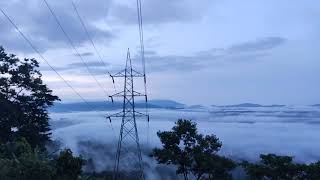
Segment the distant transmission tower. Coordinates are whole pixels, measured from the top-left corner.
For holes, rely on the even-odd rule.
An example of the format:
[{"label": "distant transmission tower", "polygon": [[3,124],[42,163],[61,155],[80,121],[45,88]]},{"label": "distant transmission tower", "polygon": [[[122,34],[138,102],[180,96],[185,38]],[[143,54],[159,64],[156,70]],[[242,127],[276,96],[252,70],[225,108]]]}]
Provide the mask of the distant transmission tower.
[{"label": "distant transmission tower", "polygon": [[143,78],[146,76],[136,71],[132,68],[132,63],[129,49],[128,49],[125,69],[113,75],[110,75],[113,80],[117,77],[124,77],[124,87],[123,91],[110,96],[112,103],[114,97],[123,97],[123,103],[122,112],[120,112],[106,117],[111,121],[111,117],[121,117],[122,119],[120,130],[120,134],[118,144],[116,156],[116,160],[114,169],[115,179],[118,179],[121,172],[124,172],[129,170],[138,172],[138,176],[145,180],[143,171],[142,158],[136,121],[136,117],[145,117],[149,120],[149,115],[136,111],[135,106],[135,97],[140,96],[145,97],[145,101],[147,102],[147,95],[139,93],[134,90],[134,78]]}]

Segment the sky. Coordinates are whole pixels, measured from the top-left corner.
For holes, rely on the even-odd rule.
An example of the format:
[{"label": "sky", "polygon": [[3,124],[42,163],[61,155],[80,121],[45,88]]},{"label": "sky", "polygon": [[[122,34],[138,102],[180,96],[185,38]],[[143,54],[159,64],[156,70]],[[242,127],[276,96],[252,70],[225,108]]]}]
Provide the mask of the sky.
[{"label": "sky", "polygon": [[[320,77],[320,20],[320,1],[310,0],[299,1],[279,0],[258,1],[254,0],[142,0],[142,11],[144,24],[146,67],[149,99],[170,99],[189,104],[219,105],[245,103],[304,105],[320,103],[320,85],[318,77]],[[124,68],[127,50],[129,47],[134,66],[138,71],[142,70],[139,48],[139,37],[137,21],[136,5],[134,0],[73,0],[96,47],[97,53],[80,22],[70,0],[59,1],[47,0],[67,34],[94,76],[103,88],[90,75],[80,57],[70,45],[43,0],[8,0],[0,2],[0,6],[11,18],[55,69],[87,100],[108,100],[106,96],[114,93],[112,82],[107,72],[115,73]],[[63,101],[80,101],[79,97],[50,69],[16,31],[0,12],[0,44],[10,53],[16,54],[20,57],[35,58],[39,60],[44,80]],[[122,90],[123,79],[116,79],[116,91]],[[143,91],[142,80],[135,80],[137,91]],[[99,53],[106,65],[105,67],[99,59]]]}]

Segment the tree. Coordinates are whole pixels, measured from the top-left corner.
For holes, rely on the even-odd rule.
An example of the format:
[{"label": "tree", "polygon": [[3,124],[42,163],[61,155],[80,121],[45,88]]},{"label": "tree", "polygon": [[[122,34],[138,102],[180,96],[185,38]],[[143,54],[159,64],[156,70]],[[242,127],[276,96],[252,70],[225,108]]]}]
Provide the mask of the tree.
[{"label": "tree", "polygon": [[61,180],[66,179],[78,179],[82,172],[82,167],[85,161],[80,157],[74,157],[71,150],[67,149],[61,152],[58,157],[54,158],[49,156],[45,148],[45,144],[50,141],[50,137],[49,118],[47,108],[53,105],[53,101],[60,100],[57,96],[52,95],[52,91],[43,83],[41,74],[38,69],[40,64],[34,59],[26,59],[21,60],[14,55],[9,55],[5,53],[4,49],[0,47],[0,137],[0,179],[8,180],[13,179],[27,180],[40,179],[46,180],[57,179]]},{"label": "tree", "polygon": [[63,151],[61,151],[59,156],[56,160],[56,166],[57,170],[56,174],[56,178],[60,180],[74,180],[78,179],[82,172],[82,167],[85,163],[85,161],[80,157],[74,157],[72,151],[68,149],[67,149]]},{"label": "tree", "polygon": [[189,179],[189,174],[192,173],[198,180],[203,179],[230,179],[231,177],[229,171],[233,169],[235,165],[232,161],[224,157],[217,155],[217,153],[220,149],[222,145],[218,138],[214,135],[203,135],[198,133],[197,130],[196,124],[189,120],[185,120],[179,119],[175,124],[171,131],[158,132],[157,134],[160,139],[162,143],[163,147],[162,149],[156,148],[153,151],[152,157],[153,155],[159,163],[164,164],[172,164],[177,166],[176,174],[183,174],[185,180]]},{"label": "tree", "polygon": [[258,164],[250,163],[246,161],[241,164],[245,168],[248,178],[251,179],[257,180],[261,179],[280,180],[304,179],[307,166],[303,166],[298,164],[293,163],[293,158],[289,156],[278,156],[274,154],[269,154],[265,155],[260,155],[261,160]]},{"label": "tree", "polygon": [[37,148],[33,149],[31,147],[26,140],[23,138],[16,141],[6,143],[0,145],[0,179],[9,180],[32,180],[36,179],[47,180],[74,180],[79,179],[82,172],[82,167],[85,161],[80,157],[74,157],[71,150],[67,149],[63,151],[56,157],[50,157],[45,151],[41,151]]},{"label": "tree", "polygon": [[302,179],[315,180],[320,179],[320,161],[315,163],[307,164],[301,164],[293,162],[293,157],[287,156],[278,156],[274,154],[268,154],[266,155],[260,155],[261,159],[259,163],[255,164],[256,163],[250,163],[246,161],[242,162],[242,165],[245,169],[248,177],[248,179],[261,180],[259,179],[282,180],[289,180],[293,179],[293,180],[297,179],[298,180]]},{"label": "tree", "polygon": [[39,179],[44,180],[51,180],[55,173],[55,169],[50,163],[52,162],[47,157],[45,153],[37,149],[32,149],[26,140],[23,138],[17,141],[4,144],[0,144],[0,179],[9,180],[14,180],[18,179],[23,180]]},{"label": "tree", "polygon": [[320,161],[315,162],[317,163],[312,163],[306,166],[305,164],[304,166],[306,178],[305,179],[317,180],[320,179]]},{"label": "tree", "polygon": [[42,82],[42,74],[38,71],[39,63],[34,59],[26,59],[21,60],[14,55],[5,53],[4,49],[0,46],[0,101],[1,105],[0,112],[0,143],[5,143],[11,141],[16,138],[24,137],[31,146],[32,148],[39,147],[44,148],[45,143],[50,140],[50,130],[48,121],[49,119],[47,108],[53,105],[53,102],[60,99],[56,96],[52,95],[52,91]]}]

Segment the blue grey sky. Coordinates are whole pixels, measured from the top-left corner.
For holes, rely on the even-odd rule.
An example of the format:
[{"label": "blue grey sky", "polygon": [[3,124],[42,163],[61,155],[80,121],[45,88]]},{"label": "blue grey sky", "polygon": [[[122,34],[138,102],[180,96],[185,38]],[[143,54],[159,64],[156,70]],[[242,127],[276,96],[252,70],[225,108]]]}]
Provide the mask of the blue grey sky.
[{"label": "blue grey sky", "polygon": [[[290,104],[295,105],[320,103],[320,85],[319,81],[320,73],[320,20],[320,1],[312,0],[266,0],[262,1],[254,0],[142,0],[145,36],[146,62],[148,77],[148,90],[150,99],[171,99],[190,104],[233,104],[247,102],[266,104]],[[88,100],[107,100],[106,95],[87,72],[80,59],[69,46],[63,34],[59,28],[42,0],[9,0],[0,1],[0,5],[37,47],[53,66]],[[116,72],[122,69],[125,61],[127,47],[131,49],[132,58],[137,69],[141,70],[141,63],[138,49],[139,41],[135,0],[74,0],[94,42],[111,72]],[[114,93],[111,79],[106,75],[107,70],[100,62],[77,17],[72,7],[71,0],[58,1],[54,0],[48,0],[66,31],[70,36],[77,48],[96,76],[109,94]],[[0,19],[0,43],[8,52],[16,54],[22,57],[34,57],[40,60],[44,81],[65,101],[78,101],[78,97],[44,64],[1,14]],[[119,79],[116,85],[119,91],[124,80]],[[142,90],[141,82],[137,80],[137,89]]]}]

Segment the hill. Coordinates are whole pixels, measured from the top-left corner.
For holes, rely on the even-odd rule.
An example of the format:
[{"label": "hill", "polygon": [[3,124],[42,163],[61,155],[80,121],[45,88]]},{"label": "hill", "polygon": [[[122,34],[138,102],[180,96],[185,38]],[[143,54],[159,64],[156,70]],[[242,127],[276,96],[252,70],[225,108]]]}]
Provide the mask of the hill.
[{"label": "hill", "polygon": [[[48,110],[51,112],[66,112],[87,111],[101,111],[112,110],[121,109],[122,107],[122,102],[118,102],[118,101],[111,103],[113,102],[96,101],[92,101],[87,104],[83,102],[60,103],[55,103],[55,105]],[[150,100],[148,103],[148,107],[151,108],[155,108],[176,109],[180,109],[185,107],[185,105],[181,103],[175,102],[177,101],[167,100]],[[143,101],[137,101],[136,104],[136,108],[144,108],[145,106],[145,102]]]},{"label": "hill", "polygon": [[251,103],[243,103],[239,104],[232,105],[218,106],[214,105],[212,106],[221,107],[232,107],[230,108],[234,107],[238,107],[242,108],[241,107],[245,108],[249,108],[262,107],[283,107],[286,105],[275,105],[277,104],[271,105],[263,105]]}]

